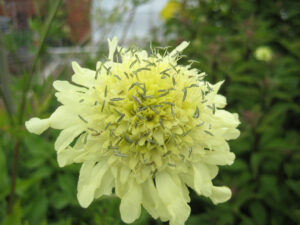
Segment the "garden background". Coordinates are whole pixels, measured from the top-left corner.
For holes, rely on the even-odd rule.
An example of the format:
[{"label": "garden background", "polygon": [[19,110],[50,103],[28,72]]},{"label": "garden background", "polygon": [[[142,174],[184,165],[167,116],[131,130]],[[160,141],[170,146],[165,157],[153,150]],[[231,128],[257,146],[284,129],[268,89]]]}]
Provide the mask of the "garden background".
[{"label": "garden background", "polygon": [[[119,199],[110,197],[95,201],[88,209],[81,208],[77,202],[76,193],[79,165],[73,165],[62,168],[58,167],[54,145],[58,132],[54,130],[47,131],[41,137],[26,132],[24,125],[25,120],[33,116],[46,117],[58,106],[52,85],[54,79],[70,79],[72,72],[70,65],[73,60],[79,61],[82,66],[94,69],[97,61],[102,59],[107,53],[106,35],[110,34],[113,27],[117,27],[119,38],[126,46],[136,43],[149,50],[150,42],[155,46],[175,46],[184,40],[190,41],[190,45],[184,53],[187,57],[180,60],[184,64],[191,63],[186,59],[194,59],[193,66],[208,73],[207,79],[214,83],[221,80],[226,80],[220,92],[227,97],[228,104],[226,110],[239,113],[241,122],[240,128],[241,136],[236,140],[230,142],[231,149],[236,155],[235,164],[222,167],[214,183],[229,186],[234,194],[228,202],[215,206],[207,199],[191,192],[191,203],[192,213],[186,224],[191,225],[229,224],[260,225],[300,224],[300,59],[300,1],[294,0],[197,0],[165,1],[163,9],[159,11],[161,22],[152,27],[143,37],[129,30],[138,9],[152,1],[142,0],[120,1],[107,11],[104,6],[110,1],[102,1],[98,11],[91,13],[92,0],[52,0],[12,1],[1,0],[0,5],[0,76],[0,225],[113,225],[122,224],[119,213]],[[158,225],[163,223],[152,219],[144,210],[140,219],[133,225]],[[93,26],[98,26],[100,35],[96,41],[93,35]]]}]

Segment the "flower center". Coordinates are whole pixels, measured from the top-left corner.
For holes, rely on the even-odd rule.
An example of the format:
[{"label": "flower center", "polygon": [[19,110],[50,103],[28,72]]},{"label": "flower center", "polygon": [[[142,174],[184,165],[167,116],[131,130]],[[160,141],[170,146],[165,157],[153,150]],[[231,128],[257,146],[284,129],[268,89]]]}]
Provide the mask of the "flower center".
[{"label": "flower center", "polygon": [[[135,59],[129,62],[117,63],[112,67],[102,65],[102,69],[101,77],[97,78],[95,87],[90,90],[89,101],[94,102],[92,123],[88,123],[89,139],[102,144],[102,154],[114,155],[121,158],[139,158],[139,162],[143,164],[148,164],[153,162],[153,157],[158,157],[163,158],[170,155],[172,162],[191,156],[192,146],[199,142],[196,134],[199,134],[199,130],[206,126],[205,135],[214,135],[209,131],[211,125],[207,127],[201,115],[202,111],[207,110],[206,100],[205,96],[212,90],[208,83],[200,82],[202,74],[188,70],[184,67],[178,66],[154,57],[149,57],[147,60],[139,61]],[[215,111],[212,104],[211,111]]]}]

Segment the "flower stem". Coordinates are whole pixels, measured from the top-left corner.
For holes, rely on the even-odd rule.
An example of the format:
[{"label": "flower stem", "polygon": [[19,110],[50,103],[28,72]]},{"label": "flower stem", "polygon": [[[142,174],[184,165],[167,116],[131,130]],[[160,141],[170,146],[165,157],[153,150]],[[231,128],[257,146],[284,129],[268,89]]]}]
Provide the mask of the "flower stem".
[{"label": "flower stem", "polygon": [[27,102],[27,94],[30,89],[32,81],[34,74],[35,71],[44,46],[46,38],[47,35],[54,18],[59,8],[62,3],[62,0],[56,0],[48,17],[45,24],[45,27],[41,35],[41,39],[37,50],[35,55],[31,69],[27,80],[25,86],[23,90],[21,104],[19,112],[18,119],[19,124],[22,124],[26,110]]},{"label": "flower stem", "polygon": [[8,213],[9,215],[12,211],[15,195],[15,190],[17,174],[18,163],[19,151],[19,140],[17,140],[14,151],[13,165],[11,189],[9,198],[8,207]]}]

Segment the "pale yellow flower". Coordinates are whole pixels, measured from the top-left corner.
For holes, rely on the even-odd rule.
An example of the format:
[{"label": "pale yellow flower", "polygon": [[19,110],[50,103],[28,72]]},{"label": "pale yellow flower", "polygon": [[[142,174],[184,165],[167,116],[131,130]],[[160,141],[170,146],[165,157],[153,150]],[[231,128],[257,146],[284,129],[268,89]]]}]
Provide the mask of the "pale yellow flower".
[{"label": "pale yellow flower", "polygon": [[140,216],[142,206],[155,218],[159,218],[163,221],[170,221],[170,225],[183,225],[191,213],[188,203],[190,200],[188,187],[194,189],[196,193],[210,198],[214,204],[226,201],[231,197],[231,190],[224,186],[213,186],[212,179],[218,174],[218,165],[231,165],[236,157],[229,149],[228,140],[238,138],[239,132],[236,128],[239,123],[238,116],[222,109],[226,104],[225,96],[217,94],[222,82],[213,85],[204,80],[205,73],[200,73],[197,69],[177,64],[181,52],[188,46],[188,42],[183,42],[171,52],[160,55],[154,49],[150,55],[144,50],[117,47],[117,40],[113,39],[109,44],[109,55],[107,61],[97,63],[96,71],[80,67],[75,61],[72,65],[75,73],[72,77],[72,83],[65,81],[55,81],[53,85],[57,91],[56,96],[61,105],[48,119],[33,118],[26,122],[26,128],[33,133],[40,134],[50,127],[62,130],[55,143],[59,165],[63,166],[73,163],[82,163],[78,185],[78,201],[82,207],[88,207],[93,200],[113,193],[121,198],[120,211],[122,220],[129,224]]},{"label": "pale yellow flower", "polygon": [[181,8],[181,6],[179,2],[172,0],[170,1],[169,1],[161,12],[161,17],[166,21],[172,18],[175,14],[180,12]]},{"label": "pale yellow flower", "polygon": [[260,46],[262,47],[258,47],[255,51],[255,54],[254,54],[257,60],[264,61],[268,62],[269,61],[271,60],[273,56],[273,52],[272,52],[271,48],[270,48],[266,46]]}]

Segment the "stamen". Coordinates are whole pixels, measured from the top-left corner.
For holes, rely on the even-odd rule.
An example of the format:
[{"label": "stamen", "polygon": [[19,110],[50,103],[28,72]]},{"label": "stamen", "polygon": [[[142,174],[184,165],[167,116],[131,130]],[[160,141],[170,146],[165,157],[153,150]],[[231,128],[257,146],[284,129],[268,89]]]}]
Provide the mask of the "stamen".
[{"label": "stamen", "polygon": [[77,116],[85,123],[87,123],[89,122],[80,115]]},{"label": "stamen", "polygon": [[155,109],[155,107],[154,106],[150,106],[150,109],[157,114],[159,114],[159,111]]},{"label": "stamen", "polygon": [[128,73],[124,72],[124,73],[127,78],[128,80],[129,78]]},{"label": "stamen", "polygon": [[171,135],[173,140],[173,144],[176,146],[177,146],[176,139],[175,140],[175,135],[172,133]]},{"label": "stamen", "polygon": [[107,97],[107,85],[105,86],[104,97]]},{"label": "stamen", "polygon": [[105,104],[105,99],[102,104],[101,112],[103,112]]},{"label": "stamen", "polygon": [[195,126],[200,127],[205,123],[205,122],[201,122],[203,123],[200,123]]},{"label": "stamen", "polygon": [[87,142],[88,133],[86,132],[84,139],[84,142],[82,143],[86,144]]},{"label": "stamen", "polygon": [[182,134],[182,137],[186,136],[186,135],[192,131],[192,129],[189,129],[189,130]]},{"label": "stamen", "polygon": [[188,157],[190,157],[192,153],[192,147],[189,148],[189,153]]},{"label": "stamen", "polygon": [[173,105],[171,105],[171,113],[174,119],[176,117],[173,107]]},{"label": "stamen", "polygon": [[199,109],[197,105],[196,108],[194,115],[193,114],[193,118],[197,119],[195,118],[199,118]]},{"label": "stamen", "polygon": [[187,96],[187,90],[188,89],[184,88],[181,90],[184,92],[182,102],[184,102]]},{"label": "stamen", "polygon": [[103,129],[105,130],[109,129],[108,128],[111,124],[111,122],[108,122],[105,128]]},{"label": "stamen", "polygon": [[119,80],[121,80],[120,75],[119,77],[116,73],[114,76]]},{"label": "stamen", "polygon": [[127,142],[129,143],[133,143],[134,141],[131,139],[130,138],[128,135],[127,136],[125,132],[123,132],[124,137]]},{"label": "stamen", "polygon": [[119,152],[120,151],[114,150],[114,155],[120,157],[125,157],[123,158],[129,157],[127,155]]},{"label": "stamen", "polygon": [[211,136],[214,136],[212,133],[206,130],[204,130],[204,132]]},{"label": "stamen", "polygon": [[133,66],[137,61],[137,59],[135,60],[130,64],[129,68],[132,68]]},{"label": "stamen", "polygon": [[161,156],[164,157],[165,157],[169,155],[170,153],[171,155],[171,151],[168,151]]},{"label": "stamen", "polygon": [[172,79],[172,83],[174,87],[176,85],[176,81],[173,75]]},{"label": "stamen", "polygon": [[159,117],[159,122],[162,128],[165,129],[162,119]]},{"label": "stamen", "polygon": [[172,106],[176,106],[175,105],[174,103],[164,101],[164,102],[161,103],[163,104],[167,104]]},{"label": "stamen", "polygon": [[135,115],[140,119],[147,121],[149,120],[145,117],[138,114]]},{"label": "stamen", "polygon": [[212,106],[208,105],[206,106],[211,109],[214,115],[215,113],[215,109],[216,111],[215,104],[210,105]]},{"label": "stamen", "polygon": [[138,104],[142,105],[142,104],[138,98],[136,96],[132,95],[132,97]]},{"label": "stamen", "polygon": [[124,98],[111,98],[110,101],[119,101],[124,100]]}]

